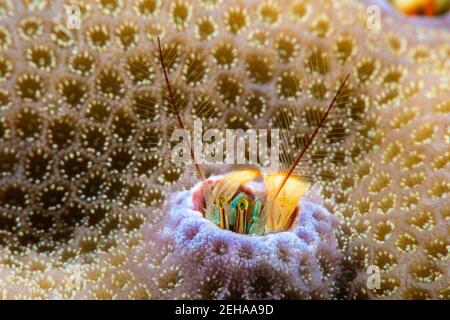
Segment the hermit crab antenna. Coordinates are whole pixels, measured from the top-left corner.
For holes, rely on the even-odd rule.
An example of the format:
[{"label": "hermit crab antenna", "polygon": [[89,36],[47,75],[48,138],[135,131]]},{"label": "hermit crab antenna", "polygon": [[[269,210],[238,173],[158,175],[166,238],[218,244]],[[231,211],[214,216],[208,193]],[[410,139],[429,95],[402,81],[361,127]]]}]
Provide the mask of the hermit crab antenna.
[{"label": "hermit crab antenna", "polygon": [[[178,124],[181,129],[185,130],[185,126],[179,110],[177,104],[168,75],[166,65],[165,65],[163,52],[161,42],[159,37],[157,37],[158,46],[159,52],[159,57],[161,66],[164,76],[167,89],[169,94],[170,102],[174,110]],[[194,150],[192,145],[189,139],[187,139],[189,144],[190,154],[197,173],[201,179],[205,187],[207,185],[206,178],[201,169],[199,163],[197,163]]]},{"label": "hermit crab antenna", "polygon": [[279,194],[292,174],[294,173],[295,169],[312,143],[315,137],[321,128],[324,124],[326,119],[333,108],[334,107],[339,96],[346,84],[351,74],[347,74],[346,78],[342,82],[336,94],[330,104],[325,113],[309,138],[307,142],[295,160],[290,167],[288,173],[284,177],[282,181],[275,194],[274,199],[276,199]]}]

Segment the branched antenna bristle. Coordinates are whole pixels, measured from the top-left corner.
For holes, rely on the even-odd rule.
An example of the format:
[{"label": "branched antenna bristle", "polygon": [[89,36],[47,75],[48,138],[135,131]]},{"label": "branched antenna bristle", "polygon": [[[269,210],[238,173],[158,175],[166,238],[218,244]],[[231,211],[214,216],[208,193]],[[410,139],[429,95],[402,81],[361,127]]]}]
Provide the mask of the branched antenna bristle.
[{"label": "branched antenna bristle", "polygon": [[311,145],[321,127],[323,126],[329,114],[335,105],[349,78],[351,74],[347,74],[346,78],[344,80],[341,84],[336,94],[333,98],[329,106],[311,135],[301,151],[295,160],[291,165],[288,172],[284,177],[278,188],[276,194],[275,192],[274,200],[276,199],[280,192],[286,184],[287,182],[294,172],[299,163]]},{"label": "branched antenna bristle", "polygon": [[[166,65],[165,65],[163,52],[161,42],[159,37],[157,37],[158,46],[159,52],[159,56],[160,62],[164,77],[170,101],[174,110],[179,127],[185,131],[186,129],[185,125],[181,116],[181,114],[176,101],[168,75]],[[200,165],[197,161],[193,147],[192,143],[190,141],[189,137],[186,137],[189,144],[190,155],[194,165],[195,169],[203,184],[205,192],[206,203],[210,202],[210,195],[209,186],[206,180],[206,178]]]}]

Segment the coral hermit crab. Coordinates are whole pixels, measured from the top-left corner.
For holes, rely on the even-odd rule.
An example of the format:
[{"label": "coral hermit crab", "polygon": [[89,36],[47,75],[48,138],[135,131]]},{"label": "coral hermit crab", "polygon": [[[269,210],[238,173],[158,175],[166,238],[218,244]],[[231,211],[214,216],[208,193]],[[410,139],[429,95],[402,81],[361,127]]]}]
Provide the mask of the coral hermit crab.
[{"label": "coral hermit crab", "polygon": [[[196,160],[192,145],[189,146],[191,158],[196,170],[202,181],[202,188],[196,194],[197,210],[201,212],[203,216],[214,223],[222,229],[229,230],[242,234],[254,234],[259,235],[269,232],[278,232],[287,230],[292,226],[299,211],[297,205],[300,199],[309,187],[308,183],[295,175],[296,168],[335,105],[340,94],[346,85],[350,75],[347,75],[344,79],[326,111],[321,118],[305,145],[286,172],[268,174],[263,176],[265,187],[265,197],[257,196],[249,189],[242,186],[260,176],[260,171],[255,169],[231,172],[220,179],[215,181],[207,180]],[[184,123],[173,93],[166,66],[160,39],[158,38],[159,57],[170,100],[180,128],[185,129]],[[199,198],[205,201],[197,200]]]},{"label": "coral hermit crab", "polygon": [[222,229],[229,230],[242,234],[262,235],[268,232],[275,232],[287,230],[292,226],[299,211],[297,204],[299,200],[309,187],[309,183],[298,178],[291,178],[278,196],[274,202],[273,197],[276,186],[280,184],[283,179],[283,175],[264,175],[264,182],[265,188],[261,188],[261,183],[255,181],[262,175],[258,169],[249,169],[247,170],[233,171],[217,179],[209,179],[207,183],[212,191],[211,195],[213,200],[205,201],[205,189],[202,184],[193,194],[193,201],[196,210],[203,213],[204,217],[211,221]]}]

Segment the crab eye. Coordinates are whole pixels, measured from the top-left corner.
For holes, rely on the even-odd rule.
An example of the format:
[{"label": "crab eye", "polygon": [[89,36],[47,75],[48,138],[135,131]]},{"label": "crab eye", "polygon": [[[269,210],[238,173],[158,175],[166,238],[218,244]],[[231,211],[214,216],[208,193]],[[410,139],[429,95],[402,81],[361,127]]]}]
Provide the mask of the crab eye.
[{"label": "crab eye", "polygon": [[390,0],[395,8],[400,11],[408,15],[437,16],[446,14],[450,9],[450,0]]},{"label": "crab eye", "polygon": [[239,203],[239,208],[242,210],[247,209],[249,204],[247,200],[244,198],[240,200]]}]

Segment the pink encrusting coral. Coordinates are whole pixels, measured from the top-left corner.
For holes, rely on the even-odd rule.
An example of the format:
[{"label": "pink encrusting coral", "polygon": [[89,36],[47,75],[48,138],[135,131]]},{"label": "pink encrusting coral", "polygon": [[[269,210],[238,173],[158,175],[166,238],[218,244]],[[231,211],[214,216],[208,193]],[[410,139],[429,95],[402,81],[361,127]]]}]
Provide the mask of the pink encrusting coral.
[{"label": "pink encrusting coral", "polygon": [[[221,229],[206,219],[196,210],[195,193],[200,187],[196,185],[193,189],[176,194],[168,203],[168,212],[162,221],[147,229],[145,239],[158,254],[144,263],[141,272],[150,276],[156,294],[153,298],[248,299],[293,299],[330,298],[332,291],[338,289],[333,286],[342,256],[339,252],[333,231],[338,221],[324,208],[312,202],[304,201],[300,204],[301,210],[293,227],[289,231],[266,234],[262,236],[244,235]],[[258,183],[253,183],[249,188],[258,188]]]}]

